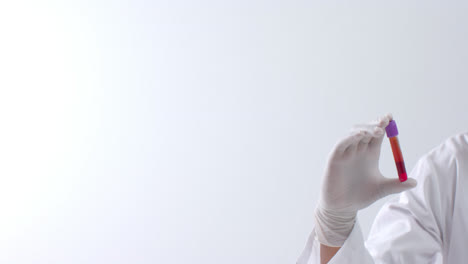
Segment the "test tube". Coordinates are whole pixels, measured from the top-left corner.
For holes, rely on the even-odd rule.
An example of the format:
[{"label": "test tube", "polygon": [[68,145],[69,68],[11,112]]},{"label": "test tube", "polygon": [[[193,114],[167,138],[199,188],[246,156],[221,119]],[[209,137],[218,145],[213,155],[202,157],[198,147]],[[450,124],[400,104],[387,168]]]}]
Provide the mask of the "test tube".
[{"label": "test tube", "polygon": [[392,150],[398,173],[400,182],[403,182],[407,180],[407,175],[405,165],[398,138],[398,131],[396,123],[394,120],[391,120],[386,128],[385,127],[387,136],[389,139]]}]

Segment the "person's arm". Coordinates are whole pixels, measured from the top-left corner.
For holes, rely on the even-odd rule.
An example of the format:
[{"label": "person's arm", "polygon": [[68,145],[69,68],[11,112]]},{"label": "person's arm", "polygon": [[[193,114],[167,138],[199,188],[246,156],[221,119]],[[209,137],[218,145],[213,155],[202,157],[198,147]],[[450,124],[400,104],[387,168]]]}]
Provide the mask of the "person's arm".
[{"label": "person's arm", "polygon": [[[354,264],[375,264],[371,256],[365,246],[364,239],[358,222],[357,220],[351,232],[343,245],[336,253],[332,251],[330,252],[328,263],[331,264],[339,264],[343,263]],[[321,246],[317,239],[315,227],[313,227],[312,231],[303,250],[296,263],[299,264],[321,264]]]},{"label": "person's arm", "polygon": [[342,247],[331,247],[321,244],[320,247],[320,263],[323,264],[327,264],[339,250]]}]

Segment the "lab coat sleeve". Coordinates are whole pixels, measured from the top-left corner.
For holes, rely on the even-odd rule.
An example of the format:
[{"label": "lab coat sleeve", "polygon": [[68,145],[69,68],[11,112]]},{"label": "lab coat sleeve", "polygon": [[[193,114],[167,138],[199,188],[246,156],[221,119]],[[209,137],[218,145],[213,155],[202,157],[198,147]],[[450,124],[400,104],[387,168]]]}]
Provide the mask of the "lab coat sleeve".
[{"label": "lab coat sleeve", "polygon": [[[358,222],[356,222],[349,236],[343,245],[333,258],[330,260],[329,264],[346,263],[355,264],[367,264],[374,263],[372,259],[364,245],[364,241],[360,227]],[[297,264],[320,264],[320,243],[316,240],[315,227],[309,236],[308,240],[304,249],[302,253],[297,262]]]},{"label": "lab coat sleeve", "polygon": [[[444,158],[440,153],[434,152],[420,160],[412,171],[410,175],[418,180],[417,187],[403,193],[386,203],[379,212],[371,229],[368,240],[364,243],[361,231],[358,223],[356,223],[350,235],[336,255],[330,260],[329,264],[340,263],[359,263],[363,264],[378,263],[443,263],[443,241],[444,231],[450,223],[449,217],[451,213],[450,208],[453,208],[453,199],[450,195],[456,177],[452,176],[453,172],[447,169],[450,158]],[[320,245],[315,236],[315,230],[313,230],[308,240],[305,248],[297,263],[302,264],[320,264]]]}]

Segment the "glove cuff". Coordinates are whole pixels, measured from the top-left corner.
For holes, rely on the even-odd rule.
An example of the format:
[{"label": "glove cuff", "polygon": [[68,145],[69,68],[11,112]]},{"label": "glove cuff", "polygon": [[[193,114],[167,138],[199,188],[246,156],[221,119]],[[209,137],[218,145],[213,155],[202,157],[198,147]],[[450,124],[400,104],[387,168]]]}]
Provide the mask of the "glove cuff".
[{"label": "glove cuff", "polygon": [[334,247],[341,247],[344,243],[348,237],[352,230],[356,221],[357,212],[349,212],[345,213],[341,212],[340,213],[318,206],[315,211],[315,228],[318,241],[322,244],[327,246]]}]

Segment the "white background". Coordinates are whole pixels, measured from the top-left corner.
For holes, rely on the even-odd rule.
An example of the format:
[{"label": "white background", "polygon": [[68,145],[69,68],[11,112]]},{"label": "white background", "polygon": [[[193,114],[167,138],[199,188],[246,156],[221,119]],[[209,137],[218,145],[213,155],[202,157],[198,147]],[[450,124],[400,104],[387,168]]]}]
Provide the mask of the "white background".
[{"label": "white background", "polygon": [[[353,124],[369,121],[391,111],[398,123],[401,143],[408,170],[412,168],[418,158],[446,138],[467,128],[468,5],[463,3],[433,3],[429,1],[355,1],[348,3],[325,1],[1,1],[0,9],[0,263],[224,263],[295,263],[312,228],[313,213],[327,156],[333,145]],[[397,177],[388,142],[384,141],[380,167],[387,177]],[[359,213],[365,235],[382,201]]]}]

